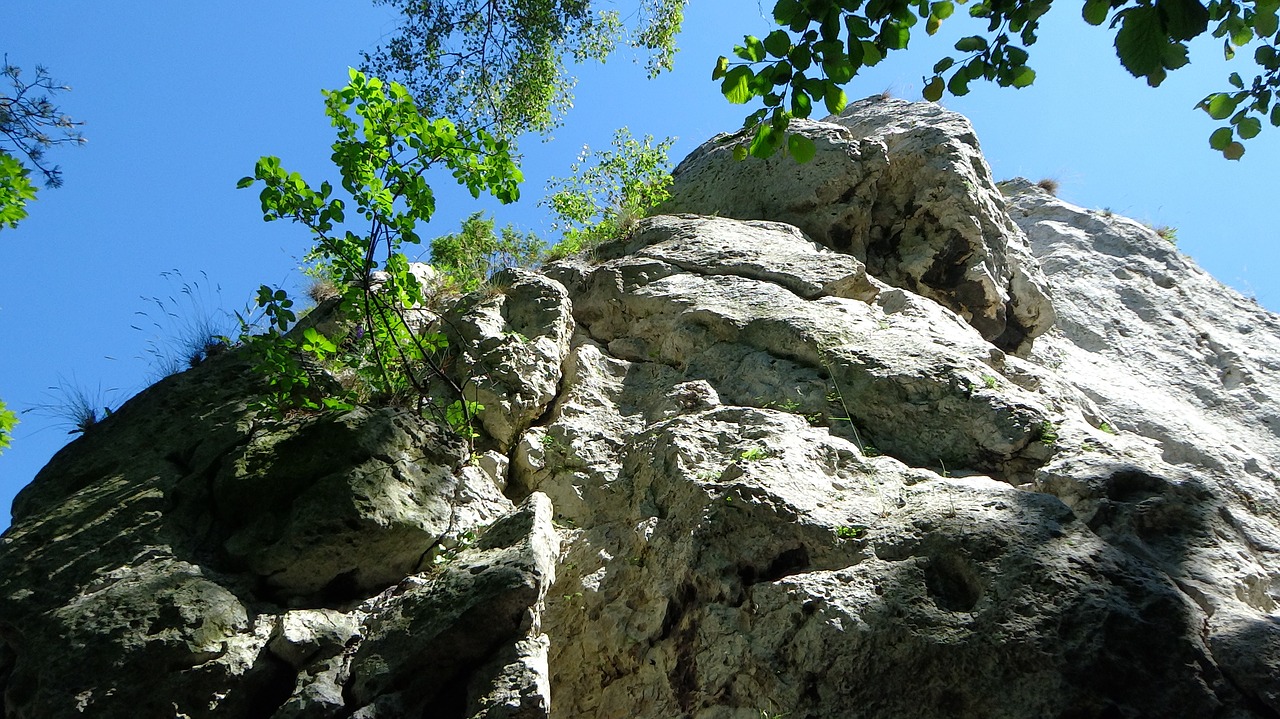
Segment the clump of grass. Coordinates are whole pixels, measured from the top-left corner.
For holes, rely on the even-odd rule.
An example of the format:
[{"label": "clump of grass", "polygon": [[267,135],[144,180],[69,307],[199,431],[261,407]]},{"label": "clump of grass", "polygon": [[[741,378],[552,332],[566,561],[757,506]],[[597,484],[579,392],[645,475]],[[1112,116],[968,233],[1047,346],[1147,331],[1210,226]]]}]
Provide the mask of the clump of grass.
[{"label": "clump of grass", "polygon": [[1154,228],[1157,235],[1174,245],[1177,245],[1177,228],[1165,225],[1163,225],[1158,227]]},{"label": "clump of grass", "polygon": [[334,298],[339,297],[341,293],[337,285],[333,280],[326,277],[314,277],[305,290],[309,299],[317,305]]},{"label": "clump of grass", "polygon": [[[134,313],[149,320],[154,333],[147,342],[146,357],[158,379],[190,368],[195,367],[229,349],[232,344],[231,338],[238,333],[238,323],[233,315],[222,308],[221,287],[211,282],[205,272],[200,273],[200,280],[188,282],[177,269],[160,274],[169,283],[181,283],[177,290],[162,297],[142,297],[151,308]],[[133,329],[145,331],[143,327],[134,324]]]},{"label": "clump of grass", "polygon": [[1036,186],[1051,194],[1049,195],[1057,196],[1060,184],[1056,179],[1050,178],[1044,178],[1036,182]]},{"label": "clump of grass", "polygon": [[90,432],[102,421],[113,414],[120,404],[110,400],[108,396],[119,391],[114,388],[104,390],[100,384],[92,390],[74,380],[60,379],[58,384],[49,388],[49,402],[34,406],[30,411],[59,420],[59,424],[68,428],[68,434],[84,434]]}]

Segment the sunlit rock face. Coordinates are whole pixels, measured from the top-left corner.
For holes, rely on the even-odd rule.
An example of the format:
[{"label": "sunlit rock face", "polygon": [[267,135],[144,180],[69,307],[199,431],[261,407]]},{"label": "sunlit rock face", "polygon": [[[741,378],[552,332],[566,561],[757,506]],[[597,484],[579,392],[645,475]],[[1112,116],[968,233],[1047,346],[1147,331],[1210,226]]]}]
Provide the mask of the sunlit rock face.
[{"label": "sunlit rock face", "polygon": [[791,130],[811,138],[818,149],[814,159],[803,165],[781,155],[765,160],[735,161],[733,149],[750,141],[749,131],[715,137],[686,158],[675,171],[676,184],[670,210],[745,219],[765,219],[792,223],[822,245],[862,260],[875,278],[919,294],[957,312],[983,336],[1005,351],[1022,352],[1053,323],[1053,307],[1045,292],[1045,278],[1032,259],[1024,233],[1011,220],[968,120],[935,104],[876,98],[851,104],[843,113],[820,122],[795,121]]},{"label": "sunlit rock face", "polygon": [[409,407],[361,407],[343,414],[270,418],[250,408],[256,380],[249,360],[235,350],[148,389],[58,455],[15,501],[13,526],[0,540],[0,675],[5,717],[684,717],[729,719],[859,717],[1272,717],[1280,715],[1280,496],[1280,319],[1219,284],[1141,224],[1067,205],[1022,180],[993,184],[967,120],[931,105],[890,100],[856,103],[842,116],[799,126],[820,148],[806,166],[785,158],[733,163],[733,135],[714,139],[682,163],[671,207],[590,256],[499,275],[491,288],[432,315],[460,354],[447,365],[451,380],[483,403],[473,444]]}]

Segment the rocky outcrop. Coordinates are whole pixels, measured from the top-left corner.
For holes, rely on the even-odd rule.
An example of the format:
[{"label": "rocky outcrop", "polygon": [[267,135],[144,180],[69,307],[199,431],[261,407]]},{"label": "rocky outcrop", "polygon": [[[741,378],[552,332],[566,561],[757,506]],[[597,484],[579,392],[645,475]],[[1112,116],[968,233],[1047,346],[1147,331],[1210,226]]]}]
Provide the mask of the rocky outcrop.
[{"label": "rocky outcrop", "polygon": [[1280,321],[1209,278],[1152,232],[1130,221],[1070,206],[1021,181],[992,185],[967,123],[930,105],[856,103],[854,113],[801,128],[822,141],[811,165],[769,160],[772,185],[744,199],[731,190],[746,177],[709,144],[684,163],[676,203],[761,202],[741,212],[653,216],[594,255],[500,276],[493,291],[464,298],[436,324],[463,353],[449,363],[452,380],[484,406],[474,446],[406,409],[363,407],[345,414],[269,421],[246,407],[254,378],[235,351],[149,389],[58,455],[14,503],[14,525],[0,540],[0,676],[6,716],[517,717],[1207,717],[1260,719],[1280,715],[1280,495]]},{"label": "rocky outcrop", "polygon": [[785,222],[795,225],[821,244],[860,259],[877,279],[922,295],[954,310],[1002,350],[1025,353],[1032,339],[1051,327],[1054,317],[1043,277],[1031,257],[1025,236],[1009,218],[969,121],[934,104],[874,98],[851,104],[843,113],[821,122],[795,121],[791,130],[812,138],[818,150],[813,160],[801,166],[782,154],[766,160],[734,160],[734,149],[751,141],[749,131],[713,138],[680,163],[668,211]]}]

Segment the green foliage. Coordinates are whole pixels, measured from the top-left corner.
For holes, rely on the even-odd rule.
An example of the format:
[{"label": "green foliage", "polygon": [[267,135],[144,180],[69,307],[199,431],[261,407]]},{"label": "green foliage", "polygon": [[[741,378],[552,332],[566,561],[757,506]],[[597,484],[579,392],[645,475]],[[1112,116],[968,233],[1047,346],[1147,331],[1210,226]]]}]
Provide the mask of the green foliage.
[{"label": "green foliage", "polygon": [[13,412],[8,410],[3,400],[0,400],[0,454],[2,454],[4,449],[10,446],[12,432],[18,421],[17,415]]},{"label": "green foliage", "polygon": [[770,453],[764,447],[751,447],[741,452],[740,457],[743,461],[758,461],[768,457]]},{"label": "green foliage", "polygon": [[458,233],[438,237],[431,242],[431,255],[433,266],[442,274],[446,289],[458,292],[470,292],[478,289],[496,272],[511,266],[527,267],[534,264],[544,251],[545,243],[533,233],[522,233],[509,225],[495,234],[495,221],[485,218],[483,213],[477,212],[464,221]]},{"label": "green foliage", "polygon": [[60,144],[82,144],[84,139],[77,130],[83,124],[62,113],[51,99],[51,94],[71,89],[54,81],[43,67],[36,66],[34,78],[29,81],[23,77],[21,68],[11,65],[6,61],[0,71],[8,79],[9,90],[0,97],[0,228],[12,228],[27,216],[26,203],[35,199],[37,190],[30,180],[31,169],[24,164],[21,157],[41,174],[47,187],[53,188],[62,185],[61,169],[55,165],[49,165],[45,157],[45,151]]},{"label": "green foliage", "polygon": [[1177,233],[1177,228],[1165,225],[1155,228],[1155,231],[1158,236],[1176,246],[1178,240]]},{"label": "green foliage", "polygon": [[838,538],[847,540],[861,538],[867,531],[867,527],[860,525],[849,525],[845,526],[840,526],[836,528],[836,534]]},{"label": "green foliage", "polygon": [[[720,56],[711,72],[729,103],[745,104],[759,98],[764,105],[747,116],[743,126],[754,130],[753,143],[738,154],[768,157],[784,147],[801,162],[809,158],[809,145],[786,135],[791,118],[808,118],[819,101],[829,113],[838,114],[847,103],[843,87],[864,68],[878,64],[890,51],[906,49],[922,20],[924,33],[932,36],[956,10],[956,4],[969,4],[968,15],[986,24],[986,31],[960,38],[953,46],[958,53],[941,58],[924,81],[923,97],[936,102],[946,93],[963,97],[974,80],[992,81],[1003,87],[1025,88],[1036,80],[1027,49],[1036,42],[1040,19],[1049,11],[1053,0],[886,0],[856,1],[776,0],[772,16],[778,27],[762,39],[750,35],[732,51],[736,60]],[[1208,32],[1223,41],[1223,54],[1230,61],[1240,48],[1258,43],[1252,57],[1260,72],[1248,85],[1237,72],[1228,77],[1232,90],[1210,94],[1198,105],[1213,118],[1230,122],[1210,135],[1210,145],[1229,159],[1239,159],[1245,151],[1239,140],[1251,139],[1261,131],[1263,119],[1280,126],[1280,102],[1272,103],[1280,84],[1280,24],[1277,0],[1210,0],[1207,6],[1196,0],[1085,0],[1082,13],[1088,23],[1099,26],[1110,18],[1110,27],[1116,29],[1115,46],[1120,63],[1132,74],[1158,87],[1171,71],[1188,64],[1187,42]]]},{"label": "green foliage", "polygon": [[672,181],[668,151],[676,139],[669,137],[655,145],[652,136],[647,135],[641,140],[634,139],[627,127],[615,131],[611,150],[593,151],[586,146],[570,168],[572,175],[567,178],[551,178],[548,185],[552,192],[544,202],[557,218],[555,228],[562,233],[562,240],[551,252],[552,257],[566,256],[625,235],[639,218],[643,218],[669,198]]},{"label": "green foliage", "polygon": [[1047,445],[1053,445],[1060,439],[1057,430],[1057,426],[1049,420],[1044,420],[1037,426],[1036,430],[1039,441]]},{"label": "green foliage", "polygon": [[36,198],[36,189],[29,179],[30,172],[16,158],[0,150],[0,228],[7,227],[11,228],[16,227],[17,223],[27,216],[26,203]]},{"label": "green foliage", "polygon": [[[418,225],[432,218],[436,200],[425,176],[433,169],[445,169],[476,198],[485,190],[503,202],[515,201],[522,177],[507,143],[482,130],[466,130],[445,119],[430,119],[421,114],[406,88],[352,70],[347,87],[325,93],[326,112],[337,132],[332,155],[349,201],[334,196],[334,188],[327,180],[317,188],[282,167],[277,157],[262,157],[253,175],[238,182],[242,188],[262,183],[260,199],[265,221],[288,219],[308,227],[315,244],[307,255],[322,276],[332,279],[341,299],[339,313],[357,325],[340,343],[312,328],[303,331],[301,341],[287,332],[297,318],[287,293],[263,285],[256,300],[268,329],[247,339],[270,385],[262,404],[279,416],[293,409],[349,409],[353,394],[337,398],[318,384],[313,365],[336,362],[372,394],[386,399],[411,396],[422,406],[432,380],[447,387],[457,401],[435,410],[439,419],[473,436],[471,419],[480,406],[465,400],[461,388],[446,374],[440,360],[447,344],[443,335],[414,326],[405,310],[422,307],[422,288],[401,248],[406,244],[419,244]],[[345,228],[349,204],[361,231]]]},{"label": "green foliage", "polygon": [[635,10],[627,13],[587,0],[551,0],[524,2],[517,0],[377,0],[400,13],[400,25],[384,44],[365,56],[365,69],[372,74],[402,82],[428,114],[456,117],[465,126],[484,127],[500,137],[510,138],[528,131],[545,133],[559,125],[562,114],[572,106],[572,89],[577,81],[566,70],[566,58],[575,63],[605,60],[623,44],[648,51],[650,77],[671,67],[686,0],[636,0]]}]

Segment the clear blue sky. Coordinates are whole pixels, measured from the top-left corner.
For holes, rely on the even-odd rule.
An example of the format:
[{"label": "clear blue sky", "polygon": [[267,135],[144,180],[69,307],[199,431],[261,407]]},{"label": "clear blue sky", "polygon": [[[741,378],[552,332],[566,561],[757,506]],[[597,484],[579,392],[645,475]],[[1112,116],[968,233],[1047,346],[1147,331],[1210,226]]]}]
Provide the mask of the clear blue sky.
[{"label": "clear blue sky", "polygon": [[[86,123],[87,146],[56,152],[67,182],[62,190],[44,190],[19,228],[0,231],[0,396],[17,412],[62,401],[56,386],[78,387],[116,406],[154,378],[146,348],[168,343],[194,315],[241,308],[261,282],[298,289],[297,258],[306,250],[306,234],[295,226],[262,223],[254,190],[233,189],[261,154],[274,154],[306,178],[327,179],[331,129],[323,116],[320,89],[344,85],[347,67],[395,26],[392,16],[368,2],[87,3],[80,0],[0,3],[0,51],[20,67],[42,64],[74,90],[60,98],[63,110]],[[1030,61],[1039,74],[1034,87],[1020,91],[978,85],[969,97],[942,102],[972,119],[996,177],[1056,178],[1064,200],[1178,228],[1179,247],[1213,274],[1273,310],[1280,308],[1280,258],[1274,208],[1280,130],[1266,128],[1240,163],[1228,163],[1206,147],[1214,123],[1192,106],[1209,91],[1224,89],[1231,68],[1251,78],[1247,51],[1227,68],[1216,40],[1192,46],[1192,62],[1155,91],[1124,73],[1113,55],[1110,33],[1079,20],[1079,5],[1063,1],[1048,17]],[[762,35],[771,29],[756,3],[733,0],[692,0],[674,74],[646,82],[642,66],[622,57],[582,71],[575,109],[552,141],[526,140],[524,201],[496,212],[498,220],[545,233],[548,223],[538,203],[549,175],[564,175],[584,143],[605,147],[615,127],[627,125],[637,134],[680,137],[672,155],[676,161],[714,133],[738,128],[744,109],[726,104],[709,78],[711,66],[747,33]],[[65,420],[33,412],[23,414],[11,447],[0,459],[0,506],[7,510],[12,497],[69,438]],[[944,40],[918,36],[911,50],[893,56],[850,86],[853,99],[888,89],[901,98],[920,99],[921,78],[948,47]],[[437,183],[442,196],[433,229],[445,234],[482,205]],[[199,288],[201,310],[179,293],[184,281],[161,275],[173,269]],[[941,34],[976,28],[958,12]],[[146,297],[162,297],[179,318],[165,317]]]}]

